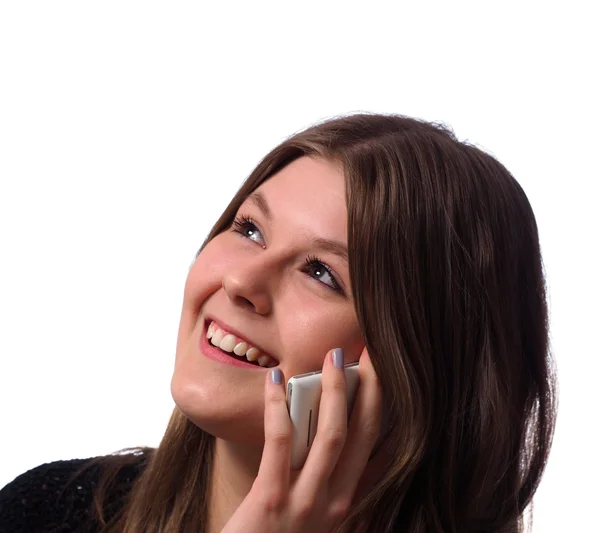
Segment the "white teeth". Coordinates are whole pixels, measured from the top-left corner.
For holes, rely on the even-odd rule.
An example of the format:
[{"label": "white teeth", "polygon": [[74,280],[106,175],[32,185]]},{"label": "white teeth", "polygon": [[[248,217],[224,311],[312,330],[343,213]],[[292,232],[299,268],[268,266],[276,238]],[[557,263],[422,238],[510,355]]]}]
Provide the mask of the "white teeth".
[{"label": "white teeth", "polygon": [[252,362],[257,361],[258,357],[260,354],[260,350],[254,347],[251,347],[246,353],[246,358],[250,361]]},{"label": "white teeth", "polygon": [[258,363],[261,367],[265,367],[268,366],[270,359],[270,357],[266,355],[260,355],[262,356],[258,357]]},{"label": "white teeth", "polygon": [[217,329],[214,333],[210,340],[212,345],[219,347],[220,343],[224,336],[224,332],[222,330],[218,329]]},{"label": "white teeth", "polygon": [[249,345],[245,342],[240,342],[234,347],[233,351],[236,355],[241,356],[245,355],[245,354],[248,349]]},{"label": "white teeth", "polygon": [[207,330],[206,335],[211,344],[226,352],[232,352],[241,357],[245,356],[248,361],[253,362],[257,362],[260,367],[272,367],[277,365],[277,362],[267,355],[262,353],[258,348],[252,347],[244,341],[237,342],[237,337],[221,329],[215,322],[211,322]]},{"label": "white teeth", "polygon": [[207,333],[207,337],[209,340],[213,336],[215,329],[214,323],[212,321],[208,328]]},{"label": "white teeth", "polygon": [[223,350],[227,352],[232,352],[236,344],[236,338],[235,336],[231,334],[227,334],[221,341],[218,346]]}]

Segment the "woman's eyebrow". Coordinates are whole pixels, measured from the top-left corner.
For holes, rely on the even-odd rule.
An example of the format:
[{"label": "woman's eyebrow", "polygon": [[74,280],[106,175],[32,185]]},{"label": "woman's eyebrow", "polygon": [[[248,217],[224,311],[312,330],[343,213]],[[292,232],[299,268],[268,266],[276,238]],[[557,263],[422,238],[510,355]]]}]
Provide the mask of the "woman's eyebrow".
[{"label": "woman's eyebrow", "polygon": [[[310,237],[310,245],[331,253],[339,257],[347,264],[348,262],[348,250],[346,244],[339,241],[317,237]],[[272,214],[265,196],[259,191],[255,191],[246,199],[251,203],[255,205],[263,214],[268,220],[272,220]]]},{"label": "woman's eyebrow", "polygon": [[259,209],[268,220],[271,220],[272,216],[271,211],[265,198],[263,194],[259,191],[254,191],[247,199]]},{"label": "woman's eyebrow", "polygon": [[337,256],[347,264],[348,262],[348,250],[346,245],[342,242],[333,240],[316,237],[311,237],[310,241],[312,245],[323,250],[333,254]]}]

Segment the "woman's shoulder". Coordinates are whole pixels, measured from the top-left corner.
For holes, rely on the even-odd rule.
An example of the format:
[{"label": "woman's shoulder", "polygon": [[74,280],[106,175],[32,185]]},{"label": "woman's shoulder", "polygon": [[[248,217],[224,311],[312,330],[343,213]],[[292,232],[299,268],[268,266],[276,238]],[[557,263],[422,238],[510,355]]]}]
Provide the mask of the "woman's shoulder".
[{"label": "woman's shoulder", "polygon": [[103,464],[120,457],[122,465],[118,477],[121,495],[128,489],[139,474],[147,458],[143,453],[124,461],[124,456],[104,456],[81,459],[55,461],[38,466],[22,474],[0,490],[0,533],[40,533],[54,531],[62,533],[73,531],[92,530],[93,515],[91,511],[94,492],[98,485]]}]

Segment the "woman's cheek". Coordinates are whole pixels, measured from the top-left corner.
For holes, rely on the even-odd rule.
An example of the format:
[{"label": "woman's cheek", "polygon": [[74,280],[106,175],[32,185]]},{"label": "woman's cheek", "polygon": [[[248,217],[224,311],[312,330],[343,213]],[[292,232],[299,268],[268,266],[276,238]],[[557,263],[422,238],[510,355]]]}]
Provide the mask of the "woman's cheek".
[{"label": "woman's cheek", "polygon": [[293,366],[294,374],[320,369],[327,351],[340,346],[344,349],[346,362],[357,360],[364,345],[362,335],[353,308],[345,309],[346,304],[339,304],[340,308],[336,309],[335,304],[319,302],[319,305],[309,305],[299,306],[293,316],[292,328],[282,335],[283,339],[287,338],[286,349],[290,363],[290,370]]},{"label": "woman's cheek", "polygon": [[189,272],[184,289],[184,299],[187,303],[188,309],[193,308],[198,309],[208,297],[222,286],[223,273],[226,272],[228,265],[235,264],[237,258],[234,254],[227,251],[221,242],[220,236],[217,236],[205,247],[197,258]]}]

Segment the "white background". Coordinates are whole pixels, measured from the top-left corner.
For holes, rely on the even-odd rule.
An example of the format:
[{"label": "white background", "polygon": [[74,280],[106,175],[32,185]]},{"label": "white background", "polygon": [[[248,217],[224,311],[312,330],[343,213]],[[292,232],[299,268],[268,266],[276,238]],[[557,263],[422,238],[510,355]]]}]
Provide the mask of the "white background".
[{"label": "white background", "polygon": [[550,292],[552,347],[557,361],[561,389],[559,417],[553,453],[536,499],[534,532],[590,531],[597,526],[599,466],[597,462],[598,318],[598,122],[598,31],[591,3],[419,3],[417,8],[398,3],[258,2],[220,3],[210,2],[34,2],[18,0],[0,2],[0,488],[24,471],[45,462],[104,454],[131,445],[158,445],[174,405],[169,390],[184,280],[194,255],[221,210],[262,156],[288,135],[324,117],[360,110],[401,113],[449,123],[459,135],[495,154],[523,185],[537,215]]}]

